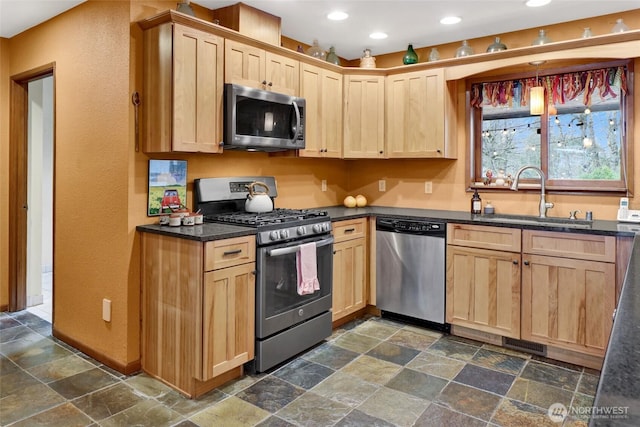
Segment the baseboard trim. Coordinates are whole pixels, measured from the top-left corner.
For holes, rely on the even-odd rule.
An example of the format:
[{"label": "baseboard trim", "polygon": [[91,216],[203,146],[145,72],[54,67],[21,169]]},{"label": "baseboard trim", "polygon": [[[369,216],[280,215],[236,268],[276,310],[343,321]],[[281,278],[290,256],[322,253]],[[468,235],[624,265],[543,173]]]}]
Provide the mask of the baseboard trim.
[{"label": "baseboard trim", "polygon": [[4,304],[6,305],[0,305],[0,312],[4,312],[8,311],[8,304]]},{"label": "baseboard trim", "polygon": [[141,359],[125,364],[123,364],[114,360],[103,353],[98,352],[93,349],[61,332],[54,327],[52,329],[52,335],[56,338],[68,344],[107,366],[123,374],[128,375],[141,371]]}]

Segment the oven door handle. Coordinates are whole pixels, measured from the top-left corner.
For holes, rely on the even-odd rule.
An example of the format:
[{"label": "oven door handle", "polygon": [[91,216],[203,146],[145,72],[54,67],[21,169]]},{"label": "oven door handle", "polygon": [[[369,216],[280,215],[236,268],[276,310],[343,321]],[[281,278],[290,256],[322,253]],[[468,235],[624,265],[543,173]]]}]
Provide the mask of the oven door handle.
[{"label": "oven door handle", "polygon": [[[301,246],[297,244],[297,246],[281,248],[268,250],[267,254],[272,257],[285,255],[295,253],[298,251]],[[328,245],[334,243],[334,238],[330,236],[329,238],[321,240],[314,242],[316,243],[316,247],[320,247]]]}]

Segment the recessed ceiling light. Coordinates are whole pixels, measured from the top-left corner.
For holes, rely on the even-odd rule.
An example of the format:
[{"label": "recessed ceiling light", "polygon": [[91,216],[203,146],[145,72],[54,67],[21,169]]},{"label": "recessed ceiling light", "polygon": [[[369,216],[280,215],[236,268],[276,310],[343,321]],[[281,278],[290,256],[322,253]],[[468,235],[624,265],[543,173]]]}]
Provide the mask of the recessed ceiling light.
[{"label": "recessed ceiling light", "polygon": [[339,21],[347,19],[349,15],[347,13],[340,11],[336,11],[329,13],[326,17],[331,20]]},{"label": "recessed ceiling light", "polygon": [[448,25],[452,25],[461,22],[461,18],[457,16],[449,16],[442,18],[440,21],[441,24]]},{"label": "recessed ceiling light", "polygon": [[537,7],[544,6],[550,3],[552,1],[550,0],[527,0],[525,4],[529,7]]},{"label": "recessed ceiling light", "polygon": [[374,32],[370,34],[369,37],[373,39],[385,39],[389,36],[386,33],[382,32]]}]

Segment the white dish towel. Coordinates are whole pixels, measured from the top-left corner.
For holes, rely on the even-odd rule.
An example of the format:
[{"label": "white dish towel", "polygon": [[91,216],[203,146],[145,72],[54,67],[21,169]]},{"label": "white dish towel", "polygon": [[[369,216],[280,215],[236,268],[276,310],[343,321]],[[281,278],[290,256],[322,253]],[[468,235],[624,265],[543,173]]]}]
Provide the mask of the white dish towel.
[{"label": "white dish towel", "polygon": [[297,291],[299,295],[305,295],[312,294],[316,291],[320,290],[320,285],[317,276],[316,247],[316,243],[312,242],[310,243],[302,244],[296,254],[297,270]]}]

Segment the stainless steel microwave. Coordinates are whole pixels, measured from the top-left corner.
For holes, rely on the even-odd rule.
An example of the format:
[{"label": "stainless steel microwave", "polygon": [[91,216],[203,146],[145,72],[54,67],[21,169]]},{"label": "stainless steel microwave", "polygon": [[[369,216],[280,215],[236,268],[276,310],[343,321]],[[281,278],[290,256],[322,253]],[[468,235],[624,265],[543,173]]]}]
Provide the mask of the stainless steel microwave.
[{"label": "stainless steel microwave", "polygon": [[291,149],[305,149],[305,144],[304,128],[305,124],[305,99],[259,89],[233,84],[225,84],[224,95],[224,149],[239,149],[251,151],[279,151]]}]

